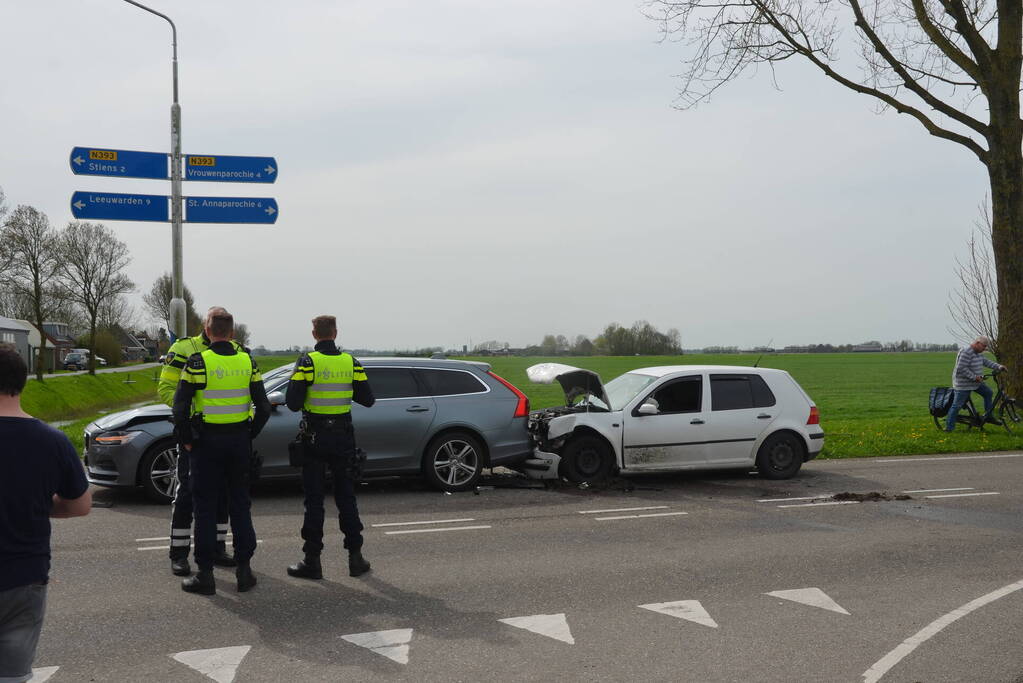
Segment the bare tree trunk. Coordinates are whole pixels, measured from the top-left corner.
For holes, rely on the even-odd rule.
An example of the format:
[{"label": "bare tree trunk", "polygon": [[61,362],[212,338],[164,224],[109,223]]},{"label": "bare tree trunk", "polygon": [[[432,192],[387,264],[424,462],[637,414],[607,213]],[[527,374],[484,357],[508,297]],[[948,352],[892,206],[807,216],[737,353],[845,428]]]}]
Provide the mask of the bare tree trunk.
[{"label": "bare tree trunk", "polygon": [[40,344],[37,355],[36,374],[37,381],[43,381],[43,377],[45,369],[46,334],[43,328],[43,318],[42,309],[40,304],[42,297],[42,286],[38,279],[35,283],[34,309],[35,325],[40,335]]},{"label": "bare tree trunk", "polygon": [[88,373],[94,376],[96,373],[96,331],[97,325],[96,323],[98,311],[90,311],[89,355],[88,364]]},{"label": "bare tree trunk", "polygon": [[[992,249],[996,267],[998,294],[998,340],[999,362],[1007,366],[1010,391],[1015,395],[1023,394],[1023,158],[1018,99],[1016,99],[1015,114],[1006,125],[992,125],[993,132],[1003,138],[993,145],[988,166],[992,196]],[[992,107],[992,119],[995,120],[995,107]]]}]

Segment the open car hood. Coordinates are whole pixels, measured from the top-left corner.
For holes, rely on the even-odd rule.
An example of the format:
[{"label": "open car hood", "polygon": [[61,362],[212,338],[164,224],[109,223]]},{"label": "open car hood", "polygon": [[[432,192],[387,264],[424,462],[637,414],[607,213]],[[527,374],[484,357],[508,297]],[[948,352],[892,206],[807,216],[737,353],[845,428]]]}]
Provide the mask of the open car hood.
[{"label": "open car hood", "polygon": [[529,380],[536,383],[550,384],[556,381],[562,386],[566,399],[566,405],[572,405],[574,400],[582,396],[591,395],[603,402],[605,406],[610,407],[610,402],[606,394],[600,377],[596,372],[558,363],[543,363],[528,367],[526,371]]}]

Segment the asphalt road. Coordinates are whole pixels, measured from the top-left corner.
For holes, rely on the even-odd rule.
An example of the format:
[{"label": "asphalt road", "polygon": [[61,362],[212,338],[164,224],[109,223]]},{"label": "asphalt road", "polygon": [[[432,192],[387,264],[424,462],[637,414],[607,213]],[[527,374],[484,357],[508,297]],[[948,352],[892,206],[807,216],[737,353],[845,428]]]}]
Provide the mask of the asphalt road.
[{"label": "asphalt road", "polygon": [[[1023,563],[1021,559],[1023,453],[811,462],[793,481],[771,482],[745,472],[649,476],[617,482],[607,489],[547,488],[511,476],[493,477],[479,494],[444,495],[407,481],[374,482],[360,488],[370,574],[357,580],[346,576],[337,527],[330,528],[323,582],[288,578],[284,567],[300,558],[301,495],[297,485],[261,486],[254,497],[255,527],[261,541],[253,565],[260,583],[251,593],[236,594],[232,571],[217,569],[218,593],[214,598],[183,594],[167,562],[168,508],[149,504],[133,493],[96,490],[97,508],[85,519],[55,521],[49,610],[37,658],[38,680],[67,681],[334,681],[339,680],[494,681],[985,681],[1009,683],[1023,679]],[[834,500],[832,494],[877,492],[892,500]]]}]

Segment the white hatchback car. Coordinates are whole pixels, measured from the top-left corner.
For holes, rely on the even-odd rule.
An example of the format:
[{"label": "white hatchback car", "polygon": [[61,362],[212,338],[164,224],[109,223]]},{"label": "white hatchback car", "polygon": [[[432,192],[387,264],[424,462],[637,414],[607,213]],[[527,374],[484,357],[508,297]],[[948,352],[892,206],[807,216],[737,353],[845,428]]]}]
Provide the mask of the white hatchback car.
[{"label": "white hatchback car", "polygon": [[525,464],[528,473],[543,478],[562,476],[572,482],[597,481],[617,471],[624,473],[740,467],[756,467],[760,474],[771,479],[792,478],[804,463],[820,454],[824,441],[817,405],[786,371],[755,367],[686,365],[641,368],[626,373],[603,385],[596,372],[556,363],[544,363],[526,369],[531,381],[545,383],[559,382],[566,393],[566,406],[531,412],[529,425],[536,456]]}]

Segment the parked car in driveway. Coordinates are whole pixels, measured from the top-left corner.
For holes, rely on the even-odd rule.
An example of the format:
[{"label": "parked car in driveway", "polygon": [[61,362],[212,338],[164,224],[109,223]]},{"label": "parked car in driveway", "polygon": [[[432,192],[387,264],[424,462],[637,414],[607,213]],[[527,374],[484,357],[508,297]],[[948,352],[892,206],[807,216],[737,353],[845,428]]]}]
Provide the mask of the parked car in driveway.
[{"label": "parked car in driveway", "polygon": [[560,476],[574,482],[596,481],[618,471],[623,473],[739,467],[755,467],[766,479],[792,478],[806,461],[817,456],[824,444],[818,407],[786,371],[755,367],[688,365],[641,368],[625,373],[604,385],[595,372],[561,364],[545,363],[526,369],[531,382],[560,383],[566,395],[566,406],[533,411],[528,426],[537,452],[524,466],[534,476]]},{"label": "parked car in driveway", "polygon": [[[532,454],[527,428],[529,400],[514,386],[491,372],[488,364],[468,361],[394,358],[360,358],[377,401],[373,407],[351,406],[357,442],[367,455],[365,476],[421,475],[439,489],[456,492],[473,488],[485,467],[518,465]],[[173,439],[170,408],[160,403],[102,417],[85,428],[85,463],[90,483],[113,487],[142,487],[152,499],[163,502],[171,500],[176,482],[177,449]],[[253,447],[263,459],[261,478],[299,478],[300,471],[288,465],[287,445],[297,433],[302,413],[293,413],[284,405],[286,385],[293,371],[290,365],[266,372],[264,382],[273,410],[270,418]]]},{"label": "parked car in driveway", "polygon": [[87,369],[87,355],[80,353],[73,352],[66,355],[63,361],[63,369],[66,370],[77,371]]}]

